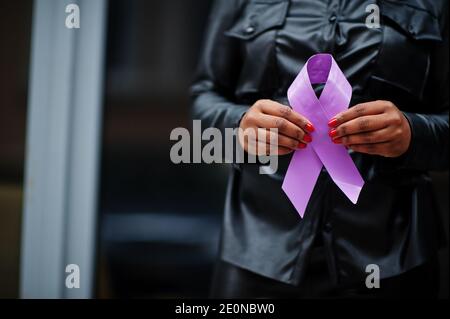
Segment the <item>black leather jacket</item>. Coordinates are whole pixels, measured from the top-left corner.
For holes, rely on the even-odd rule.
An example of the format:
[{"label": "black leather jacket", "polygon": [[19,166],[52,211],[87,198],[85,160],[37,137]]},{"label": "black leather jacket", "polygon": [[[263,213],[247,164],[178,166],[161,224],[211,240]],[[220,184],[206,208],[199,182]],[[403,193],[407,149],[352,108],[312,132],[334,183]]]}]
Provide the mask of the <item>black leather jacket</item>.
[{"label": "black leather jacket", "polygon": [[353,104],[379,99],[392,101],[408,117],[412,130],[412,140],[409,150],[399,158],[387,158],[356,153],[351,154],[366,183],[356,206],[350,203],[323,169],[309,203],[304,220],[300,218],[280,187],[291,155],[281,156],[277,175],[260,175],[256,164],[233,164],[227,194],[221,244],[221,259],[285,283],[299,284],[305,272],[312,247],[319,243],[325,247],[331,278],[337,282],[363,279],[367,264],[379,264],[382,278],[397,275],[432,258],[443,241],[438,215],[428,171],[448,169],[449,137],[449,90],[448,0],[379,0],[381,28],[366,27],[366,6],[374,1],[348,0],[220,0],[215,3],[210,19],[197,77],[192,89],[194,118],[203,120],[201,125],[221,128],[237,127],[243,114],[258,99],[272,99],[287,104],[286,90],[311,54],[322,52],[332,53],[353,87]]}]

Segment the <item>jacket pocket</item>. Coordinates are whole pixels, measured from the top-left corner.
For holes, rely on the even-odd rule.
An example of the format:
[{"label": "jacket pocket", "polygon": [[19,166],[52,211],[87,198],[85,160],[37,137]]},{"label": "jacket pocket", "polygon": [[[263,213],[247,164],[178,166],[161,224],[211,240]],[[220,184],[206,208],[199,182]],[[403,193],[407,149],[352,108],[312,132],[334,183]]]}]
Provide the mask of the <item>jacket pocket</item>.
[{"label": "jacket pocket", "polygon": [[427,82],[430,65],[430,56],[434,45],[442,40],[439,22],[433,14],[424,9],[413,6],[406,1],[401,2],[389,0],[380,0],[380,11],[382,18],[382,31],[383,39],[370,83],[378,98],[393,99],[397,98],[405,103],[422,101],[425,87]]},{"label": "jacket pocket", "polygon": [[289,1],[285,0],[250,0],[246,6],[244,6],[242,13],[234,25],[229,30],[225,32],[225,35],[245,40],[250,40],[267,31],[274,28],[281,27],[284,23],[288,8]]},{"label": "jacket pocket", "polygon": [[225,36],[231,37],[240,43],[242,64],[235,92],[236,96],[251,103],[257,99],[269,97],[273,95],[279,85],[278,80],[278,73],[275,48],[275,42],[277,31],[282,28],[285,22],[290,1],[288,0],[250,0],[242,7],[237,19],[231,27],[225,32]]}]

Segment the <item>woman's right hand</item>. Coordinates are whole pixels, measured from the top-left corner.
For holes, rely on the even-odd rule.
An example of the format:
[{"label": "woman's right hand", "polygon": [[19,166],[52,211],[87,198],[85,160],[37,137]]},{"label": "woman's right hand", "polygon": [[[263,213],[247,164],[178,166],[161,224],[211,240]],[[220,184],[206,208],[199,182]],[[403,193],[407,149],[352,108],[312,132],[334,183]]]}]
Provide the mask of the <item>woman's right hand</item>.
[{"label": "woman's right hand", "polygon": [[[311,134],[314,130],[312,123],[306,118],[289,107],[271,100],[258,100],[246,113],[241,120],[239,134],[239,142],[246,152],[255,155],[267,155],[270,149],[270,155],[284,155],[292,152],[297,149],[305,148],[312,140]],[[276,132],[269,131],[276,128]],[[247,134],[253,132],[255,134]]]}]

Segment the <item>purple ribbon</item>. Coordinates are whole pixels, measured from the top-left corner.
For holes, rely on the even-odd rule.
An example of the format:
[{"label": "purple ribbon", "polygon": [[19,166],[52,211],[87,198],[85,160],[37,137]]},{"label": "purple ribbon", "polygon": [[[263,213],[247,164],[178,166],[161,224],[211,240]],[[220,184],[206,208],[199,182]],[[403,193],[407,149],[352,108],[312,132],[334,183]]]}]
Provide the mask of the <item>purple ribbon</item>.
[{"label": "purple ribbon", "polygon": [[[344,145],[334,144],[328,134],[329,130],[328,123],[334,116],[348,108],[352,94],[351,86],[331,55],[327,54],[316,54],[309,59],[288,90],[288,97],[291,107],[297,112],[303,115],[311,121],[315,128],[312,141],[307,148],[295,151],[284,179],[282,188],[300,215],[303,216],[317,180],[323,165],[335,183],[352,202],[356,204],[364,182]],[[318,99],[311,84],[326,83],[322,93]]]}]

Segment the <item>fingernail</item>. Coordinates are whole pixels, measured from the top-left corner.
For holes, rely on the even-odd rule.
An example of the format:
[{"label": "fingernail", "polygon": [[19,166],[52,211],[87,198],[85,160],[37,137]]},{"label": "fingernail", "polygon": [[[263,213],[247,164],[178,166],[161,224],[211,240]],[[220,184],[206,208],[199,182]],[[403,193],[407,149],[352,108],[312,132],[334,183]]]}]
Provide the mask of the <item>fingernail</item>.
[{"label": "fingernail", "polygon": [[337,120],[338,119],[334,118],[332,119],[328,122],[328,126],[331,127],[335,127],[337,124]]},{"label": "fingernail", "polygon": [[312,137],[309,135],[304,135],[303,140],[308,143],[312,142]]},{"label": "fingernail", "polygon": [[329,135],[332,139],[334,137],[337,136],[337,130],[336,129],[332,129],[331,131],[330,129]]},{"label": "fingernail", "polygon": [[315,129],[313,125],[309,123],[308,122],[305,126],[307,131],[310,132],[316,131],[315,130]]},{"label": "fingernail", "polygon": [[342,142],[342,138],[335,138],[337,139],[333,139],[333,143],[337,144],[341,144]]},{"label": "fingernail", "polygon": [[307,145],[304,143],[299,143],[298,148],[302,149],[306,148]]}]

